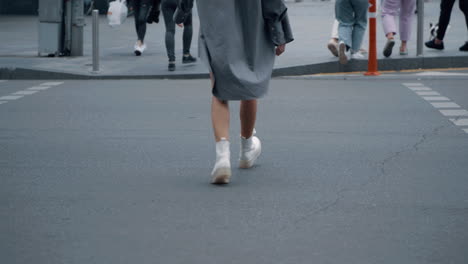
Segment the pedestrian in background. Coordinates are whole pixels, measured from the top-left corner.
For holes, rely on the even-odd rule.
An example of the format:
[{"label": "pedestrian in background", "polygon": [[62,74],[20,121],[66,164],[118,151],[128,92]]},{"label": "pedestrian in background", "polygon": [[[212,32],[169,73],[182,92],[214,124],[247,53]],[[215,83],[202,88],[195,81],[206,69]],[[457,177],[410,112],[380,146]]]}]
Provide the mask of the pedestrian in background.
[{"label": "pedestrian in background", "polygon": [[384,32],[386,36],[387,40],[383,50],[383,55],[386,57],[390,57],[392,53],[393,48],[395,44],[394,38],[397,33],[396,16],[399,16],[399,30],[401,43],[400,48],[400,55],[408,55],[407,42],[410,38],[413,18],[416,5],[416,0],[385,0],[382,5],[382,21]]},{"label": "pedestrian in background", "polygon": [[[339,23],[335,18],[333,25],[332,24],[331,37],[328,43],[327,42],[327,47],[334,56],[337,57],[339,56],[338,51],[339,38],[338,31]],[[361,46],[361,47],[357,53],[351,55],[352,58],[357,58],[355,59],[363,58],[367,52],[367,50]]]},{"label": "pedestrian in background", "polygon": [[137,36],[137,41],[134,46],[134,52],[136,56],[141,56],[147,47],[144,41],[146,33],[146,26],[147,20],[153,5],[153,0],[129,0],[129,4],[130,10],[133,10],[134,14],[135,25]]},{"label": "pedestrian in background", "polygon": [[[257,100],[267,93],[275,58],[275,52],[277,56],[285,52],[285,44],[293,40],[287,14],[287,9],[282,0],[205,0],[197,2],[198,11],[200,20],[200,54],[202,58],[208,65],[212,82],[212,99],[211,112],[212,122],[216,144],[216,161],[211,174],[213,184],[224,184],[229,182],[231,174],[229,131],[230,122],[229,101],[240,101],[241,145],[239,164],[240,168],[251,168],[261,152],[261,143],[254,131],[257,109]],[[194,0],[182,0],[175,18],[177,24],[181,23],[192,8]]]},{"label": "pedestrian in background", "polygon": [[[176,68],[175,59],[176,61],[175,50],[175,30],[176,24],[173,18],[178,6],[178,0],[162,0],[161,8],[164,18],[166,30],[165,37],[165,43],[168,57],[169,61],[168,68],[169,71],[174,71]],[[183,52],[182,63],[192,63],[196,62],[196,58],[193,57],[190,53],[193,31],[192,20],[192,16],[191,11],[185,18],[182,23],[184,28],[183,31]]]},{"label": "pedestrian in background", "polygon": [[[444,45],[443,40],[445,36],[446,31],[449,24],[453,7],[455,0],[441,0],[440,10],[441,9],[439,18],[437,34],[436,38],[433,39],[425,43],[426,47],[439,50],[444,50]],[[464,14],[467,28],[468,30],[468,0],[459,0],[459,7]],[[468,41],[465,41],[464,45],[459,48],[460,51],[468,51]]]},{"label": "pedestrian in background", "polygon": [[358,53],[361,46],[367,25],[367,13],[369,5],[368,0],[337,0],[335,4],[335,16],[339,23],[338,33],[339,37],[339,43],[338,48],[339,60],[341,64],[346,64],[351,58],[351,54],[355,54],[356,58],[364,55]]}]

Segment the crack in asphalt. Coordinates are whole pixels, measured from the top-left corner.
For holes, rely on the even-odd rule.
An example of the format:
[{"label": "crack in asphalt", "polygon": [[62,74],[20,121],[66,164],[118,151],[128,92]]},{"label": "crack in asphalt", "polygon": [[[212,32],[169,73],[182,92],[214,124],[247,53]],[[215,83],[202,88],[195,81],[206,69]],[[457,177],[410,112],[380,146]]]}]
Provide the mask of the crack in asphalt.
[{"label": "crack in asphalt", "polygon": [[[433,129],[431,132],[423,134],[420,139],[409,148],[405,146],[405,149],[395,152],[388,157],[384,159],[378,163],[378,167],[381,174],[375,177],[370,177],[367,181],[355,188],[343,188],[337,191],[336,195],[336,199],[331,202],[324,205],[314,210],[294,221],[294,229],[301,222],[312,216],[319,214],[326,211],[335,206],[345,197],[345,193],[353,189],[358,190],[365,187],[374,182],[387,176],[388,173],[385,167],[389,162],[398,158],[405,153],[415,152],[419,151],[421,145],[427,142],[429,138],[438,134],[440,130],[441,130],[449,125],[442,125]],[[287,227],[286,225],[278,231],[280,232],[286,229]]]}]

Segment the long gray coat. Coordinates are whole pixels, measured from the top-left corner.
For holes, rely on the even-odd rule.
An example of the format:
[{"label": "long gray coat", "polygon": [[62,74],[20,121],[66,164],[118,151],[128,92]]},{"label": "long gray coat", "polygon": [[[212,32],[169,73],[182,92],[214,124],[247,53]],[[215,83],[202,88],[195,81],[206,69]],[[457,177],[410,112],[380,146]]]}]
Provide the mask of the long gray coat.
[{"label": "long gray coat", "polygon": [[[267,92],[275,58],[275,45],[284,44],[293,40],[286,12],[286,7],[282,0],[197,0],[197,4],[200,21],[199,53],[202,60],[206,62],[215,79],[215,85],[213,89],[213,95],[222,100],[247,100],[256,99],[264,96]],[[173,18],[178,25],[192,9],[194,0],[181,0],[178,11]]]}]

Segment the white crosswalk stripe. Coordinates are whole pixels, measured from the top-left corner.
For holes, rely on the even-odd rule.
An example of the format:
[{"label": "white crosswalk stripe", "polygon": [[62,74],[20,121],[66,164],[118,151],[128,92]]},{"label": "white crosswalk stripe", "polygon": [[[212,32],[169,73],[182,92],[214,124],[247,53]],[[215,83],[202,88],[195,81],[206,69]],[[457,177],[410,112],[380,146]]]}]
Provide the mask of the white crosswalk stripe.
[{"label": "white crosswalk stripe", "polygon": [[38,92],[39,91],[21,91],[13,93],[13,95],[31,95]]},{"label": "white crosswalk stripe", "polygon": [[[15,92],[9,95],[0,97],[0,104],[4,104],[8,102],[9,101],[16,100],[24,97],[25,96],[32,95],[45,90],[49,89],[53,86],[57,86],[62,84],[65,82],[46,82],[36,86],[30,87],[24,90]],[[0,80],[1,81],[3,81],[4,80]]]},{"label": "white crosswalk stripe", "polygon": [[0,97],[0,100],[16,100],[21,98],[24,96],[15,96],[9,95],[11,96],[6,96]]},{"label": "white crosswalk stripe", "polygon": [[450,119],[450,121],[452,121],[455,125],[460,126],[468,126],[468,119]]},{"label": "white crosswalk stripe", "polygon": [[452,102],[435,102],[430,104],[432,105],[436,108],[459,108],[461,107],[457,104]]},{"label": "white crosswalk stripe", "polygon": [[455,124],[454,125],[461,127],[464,132],[468,133],[468,128],[465,127],[468,126],[468,118],[460,118],[468,116],[468,111],[464,109],[461,109],[460,105],[453,102],[447,97],[443,96],[439,93],[434,91],[430,88],[425,86],[421,83],[403,83],[404,86],[413,91],[423,99],[429,102],[434,108],[438,109],[443,116],[452,117],[448,119]]}]

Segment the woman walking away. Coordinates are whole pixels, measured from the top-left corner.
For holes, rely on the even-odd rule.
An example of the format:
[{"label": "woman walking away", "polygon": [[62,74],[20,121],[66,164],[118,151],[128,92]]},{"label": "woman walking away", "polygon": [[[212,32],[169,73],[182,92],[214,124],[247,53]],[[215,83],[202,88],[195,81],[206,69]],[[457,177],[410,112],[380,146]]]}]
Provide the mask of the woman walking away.
[{"label": "woman walking away", "polygon": [[339,27],[338,31],[339,37],[339,47],[338,45],[339,60],[341,64],[346,64],[350,59],[352,54],[358,54],[360,48],[362,43],[367,24],[367,18],[368,0],[337,0],[335,4],[335,14],[336,18],[339,22]]},{"label": "woman walking away", "polygon": [[151,10],[153,0],[130,0],[129,2],[130,10],[134,10],[134,15],[136,31],[137,35],[137,41],[134,46],[134,52],[136,56],[141,56],[146,49],[146,45],[144,42],[146,31],[146,25],[148,16]]},{"label": "woman walking away", "polygon": [[[446,31],[449,24],[453,7],[455,0],[441,0],[440,10],[441,9],[439,18],[437,34],[436,38],[433,39],[425,43],[426,47],[439,50],[444,50],[444,45],[443,40],[445,36]],[[468,29],[468,0],[459,0],[459,6],[460,10],[464,13],[466,25]],[[458,49],[461,51],[468,51],[468,40]]]},{"label": "woman walking away", "polygon": [[[293,40],[289,24],[286,7],[282,0],[205,0],[197,2],[200,21],[200,53],[202,60],[206,62],[209,68],[212,82],[212,99],[211,112],[212,122],[216,144],[216,162],[211,174],[213,184],[225,184],[229,182],[231,174],[229,133],[229,101],[236,100],[240,101],[241,145],[239,164],[240,168],[251,168],[261,153],[261,143],[254,131],[257,108],[257,99],[263,97],[267,92],[275,58],[275,53],[280,56],[285,50],[285,45]],[[175,17],[176,23],[180,24],[192,8],[193,0],[182,0],[179,6],[180,10]]]},{"label": "woman walking away", "polygon": [[[166,29],[165,41],[167,53],[169,59],[168,70],[170,71],[174,71],[176,67],[175,60],[175,23],[173,19],[174,14],[177,9],[178,5],[178,0],[162,0],[162,10],[164,18]],[[191,56],[190,51],[191,44],[192,40],[193,31],[192,22],[192,14],[188,13],[182,22],[184,27],[183,34],[183,54],[182,63],[192,63],[197,62],[195,58]]]},{"label": "woman walking away", "polygon": [[415,9],[416,7],[416,0],[384,0],[382,7],[382,21],[383,27],[387,40],[383,50],[383,55],[386,57],[390,57],[395,43],[394,37],[397,33],[396,21],[396,17],[399,12],[399,30],[401,43],[400,50],[400,55],[408,55],[407,42],[410,38],[411,32],[411,27]]}]

